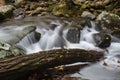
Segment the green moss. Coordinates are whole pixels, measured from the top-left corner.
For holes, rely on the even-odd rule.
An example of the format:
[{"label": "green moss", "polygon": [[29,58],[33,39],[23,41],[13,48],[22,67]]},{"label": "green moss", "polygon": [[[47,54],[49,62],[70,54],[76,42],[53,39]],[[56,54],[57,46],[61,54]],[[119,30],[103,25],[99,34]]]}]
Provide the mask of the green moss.
[{"label": "green moss", "polygon": [[114,9],[113,5],[109,5],[104,8],[108,11],[110,11]]},{"label": "green moss", "polygon": [[80,7],[78,6],[72,6],[72,8],[68,8],[68,5],[64,2],[62,3],[60,3],[53,7],[52,11],[53,15],[59,16],[63,15],[61,16],[70,17],[76,15],[80,15],[78,14],[82,11],[80,11]]}]

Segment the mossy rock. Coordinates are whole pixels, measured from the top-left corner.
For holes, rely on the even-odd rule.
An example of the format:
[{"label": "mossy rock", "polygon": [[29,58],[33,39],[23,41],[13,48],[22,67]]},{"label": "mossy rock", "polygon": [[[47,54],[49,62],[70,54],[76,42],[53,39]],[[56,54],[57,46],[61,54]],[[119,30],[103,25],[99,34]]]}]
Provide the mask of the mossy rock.
[{"label": "mossy rock", "polygon": [[61,16],[70,17],[75,15],[79,15],[80,13],[80,7],[79,6],[75,6],[75,5],[70,8],[69,7],[66,2],[61,2],[63,3],[60,3],[52,7],[52,14],[57,16]]},{"label": "mossy rock", "polygon": [[[97,20],[98,25],[99,25],[101,26],[96,26],[101,30],[103,30],[111,34],[114,34],[114,31],[117,36],[118,35],[120,31],[120,17],[118,15],[111,13],[103,11],[97,18],[96,20]],[[117,33],[118,34],[116,34],[116,33]]]},{"label": "mossy rock", "polygon": [[3,42],[0,42],[0,59],[11,57],[20,55],[24,54],[24,50],[21,48],[17,46],[11,46],[7,43]]}]

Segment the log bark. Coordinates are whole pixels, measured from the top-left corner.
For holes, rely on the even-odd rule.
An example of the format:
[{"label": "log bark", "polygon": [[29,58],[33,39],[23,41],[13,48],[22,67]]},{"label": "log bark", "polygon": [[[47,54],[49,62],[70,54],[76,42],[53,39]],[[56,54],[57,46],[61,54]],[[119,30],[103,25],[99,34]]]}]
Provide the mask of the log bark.
[{"label": "log bark", "polygon": [[[46,79],[46,77],[47,77],[51,79],[52,80],[54,79],[52,78],[57,78],[62,77],[63,79],[64,75],[66,75],[76,73],[81,74],[79,73],[80,69],[81,69],[86,66],[89,66],[91,64],[87,62],[81,62],[83,63],[73,64],[66,65],[56,66],[57,67],[47,69],[47,70],[43,73],[47,75],[44,75]],[[62,80],[62,79],[61,78],[61,80]]]},{"label": "log bark", "polygon": [[95,62],[99,60],[99,59],[103,57],[103,53],[102,52],[92,51],[88,51],[80,49],[58,49],[56,50],[44,51],[28,55],[23,55],[10,58],[2,59],[0,61],[0,80],[14,80],[18,79],[17,80],[21,77],[26,76],[33,71],[38,70],[36,71],[42,72],[48,68],[54,67],[60,65],[69,64],[77,62]]}]

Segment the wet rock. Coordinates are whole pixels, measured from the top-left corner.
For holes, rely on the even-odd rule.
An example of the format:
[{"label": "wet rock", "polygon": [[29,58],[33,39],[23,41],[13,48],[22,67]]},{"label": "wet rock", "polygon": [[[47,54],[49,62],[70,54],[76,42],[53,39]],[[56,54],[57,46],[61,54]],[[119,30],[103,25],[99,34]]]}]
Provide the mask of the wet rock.
[{"label": "wet rock", "polygon": [[20,7],[24,5],[26,0],[14,0],[14,3],[16,7]]},{"label": "wet rock", "polygon": [[112,22],[112,20],[120,20],[120,17],[118,15],[114,14],[104,11],[98,15],[96,20],[99,21],[100,21],[108,23]]},{"label": "wet rock", "polygon": [[14,45],[15,46],[11,46],[10,49],[10,50],[12,57],[15,56],[21,55],[25,54],[25,49],[20,46]]},{"label": "wet rock", "polygon": [[[82,30],[85,26],[88,26],[89,28],[92,27],[91,22],[92,22],[91,19],[83,17],[78,17],[76,18],[71,18],[73,19],[70,18],[72,20],[71,24],[72,22],[71,26],[74,28],[78,28]],[[68,19],[69,19],[69,18],[68,18]]]},{"label": "wet rock", "polygon": [[73,4],[69,4],[65,1],[61,1],[63,2],[57,4],[53,7],[52,8],[52,14],[58,16],[63,16],[68,17],[75,16],[76,14],[76,16],[80,14],[80,13],[79,9],[80,11],[79,5],[77,8],[74,4],[73,2]]},{"label": "wet rock", "polygon": [[41,34],[37,32],[35,32],[35,38],[38,42],[40,40],[41,36]]},{"label": "wet rock", "polygon": [[17,8],[19,9],[15,9],[13,12],[14,18],[17,19],[21,19],[25,17],[25,10],[22,8]]},{"label": "wet rock", "polygon": [[6,58],[15,56],[24,54],[23,51],[24,51],[21,47],[21,49],[16,46],[12,46],[7,43],[3,42],[0,42],[0,60],[2,58]]},{"label": "wet rock", "polygon": [[93,34],[94,42],[95,40],[96,46],[97,46],[101,48],[106,48],[110,46],[111,42],[111,36],[108,34],[104,32],[100,32],[100,33]]},{"label": "wet rock", "polygon": [[17,5],[23,2],[25,0],[15,0],[15,4]]},{"label": "wet rock", "polygon": [[[25,36],[26,37],[22,39],[23,41],[21,42],[26,41],[26,43],[29,37],[30,41],[30,43],[35,43],[39,41],[41,37],[41,33],[36,31],[34,31],[32,32]],[[26,39],[27,39],[27,40],[26,40]]]},{"label": "wet rock", "polygon": [[95,15],[90,12],[86,11],[84,11],[81,16],[82,17],[91,19],[95,19]]},{"label": "wet rock", "polygon": [[[65,15],[64,11],[62,11],[66,8],[66,4],[64,3],[60,3],[62,4],[59,4],[55,7],[54,7],[52,12],[53,14],[58,16],[61,15]],[[67,17],[67,14],[66,15]]]},{"label": "wet rock", "polygon": [[88,18],[81,18],[80,22],[79,20],[80,25],[84,28],[85,26],[92,27],[91,22],[92,21]]},{"label": "wet rock", "polygon": [[94,6],[97,8],[99,7],[103,7],[104,6],[102,1],[97,1]]},{"label": "wet rock", "polygon": [[113,25],[113,29],[111,33],[112,35],[118,38],[120,38],[120,20],[114,20],[107,26],[111,26],[112,27]]},{"label": "wet rock", "polygon": [[11,46],[8,44],[4,42],[0,42],[0,50],[9,50]]},{"label": "wet rock", "polygon": [[7,5],[3,6],[0,6],[0,20],[4,20],[3,19],[11,17],[13,15],[13,11],[14,7],[11,5]]},{"label": "wet rock", "polygon": [[66,4],[68,9],[70,9],[74,7],[75,7],[75,5],[73,1],[71,0],[66,0]]},{"label": "wet rock", "polygon": [[[7,43],[11,45],[15,45],[17,43],[22,39],[29,33],[33,31],[35,31],[36,27],[34,26],[26,26],[20,27],[22,26],[18,27],[15,26],[14,28],[14,26],[12,27],[11,26],[7,27],[1,28],[0,33],[1,33],[0,37],[0,41],[6,42]],[[17,31],[14,31],[15,30]]]},{"label": "wet rock", "polygon": [[67,40],[72,43],[79,43],[80,39],[80,29],[78,28],[72,28],[74,29],[69,29],[69,30],[67,34]]},{"label": "wet rock", "polygon": [[119,30],[115,31],[111,34],[114,36],[120,39],[120,30],[118,31]]},{"label": "wet rock", "polygon": [[106,5],[110,3],[110,0],[104,0],[103,4],[104,3]]},{"label": "wet rock", "polygon": [[119,20],[120,22],[120,17],[118,15],[110,13],[103,11],[99,16],[98,14],[96,21],[97,19],[97,24],[98,24],[97,28],[100,30],[106,31],[106,32],[115,36],[118,37],[120,37],[120,36],[118,36],[120,31],[120,25]]}]

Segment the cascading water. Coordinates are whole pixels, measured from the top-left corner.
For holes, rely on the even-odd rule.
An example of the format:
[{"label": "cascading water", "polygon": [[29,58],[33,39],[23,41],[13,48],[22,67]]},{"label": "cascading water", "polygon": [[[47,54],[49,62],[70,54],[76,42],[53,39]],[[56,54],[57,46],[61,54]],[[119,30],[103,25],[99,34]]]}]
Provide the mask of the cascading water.
[{"label": "cascading water", "polygon": [[[111,41],[111,45],[105,50],[101,48],[100,48],[96,45],[98,44],[95,40],[93,36],[94,34],[101,33],[95,29],[95,25],[94,22],[91,22],[91,26],[88,27],[87,25],[81,30],[80,31],[79,42],[77,43],[73,43],[68,40],[67,37],[68,32],[71,27],[68,26],[63,23],[67,23],[68,25],[72,24],[69,22],[69,23],[64,21],[62,24],[61,21],[57,20],[52,20],[49,24],[49,25],[49,27],[45,27],[41,26],[45,24],[35,25],[36,29],[31,32],[24,37],[17,45],[21,47],[25,50],[26,54],[29,54],[41,51],[56,49],[61,48],[68,48],[66,49],[75,48],[88,50],[92,50],[101,51],[105,52],[105,59],[97,63],[84,68],[81,71],[80,69],[80,74],[75,73],[70,76],[75,76],[85,78],[91,80],[113,80],[120,79],[119,73],[120,71],[120,51],[119,47],[120,43],[119,42],[120,40],[117,38],[113,36],[111,36],[112,40]],[[19,26],[15,26],[16,28],[11,29],[9,25],[8,27],[0,28],[0,38],[2,35],[2,40],[3,38],[5,39],[4,35],[11,36],[14,38],[16,38],[16,35],[21,33],[23,32],[16,33],[18,32],[13,32],[11,31],[20,31],[17,29],[23,29],[19,27],[23,27],[24,26],[17,27]],[[36,40],[36,32],[40,34],[40,35]],[[9,40],[13,40],[11,38],[7,38],[7,42],[9,43]],[[98,39],[98,43],[100,40],[102,39]],[[50,26],[50,25],[54,25],[52,26]],[[12,32],[10,35],[9,32],[11,33]],[[46,24],[45,26],[47,26]],[[7,31],[8,29],[8,33]],[[98,38],[100,38],[99,36]]]},{"label": "cascading water", "polygon": [[[93,50],[102,51],[102,49],[101,49],[96,46],[95,45],[94,38],[93,40],[92,34],[97,33],[99,33],[92,27],[93,28],[88,28],[87,26],[82,30],[80,35],[81,35],[79,43],[72,43],[67,40],[66,36],[69,29],[69,28],[64,29],[66,26],[63,25],[58,22],[54,23],[56,22],[53,23],[53,22],[50,24],[56,24],[57,26],[53,29],[49,28],[49,29],[44,28],[40,29],[42,28],[39,29],[40,25],[36,30],[37,32],[41,34],[40,40],[38,41],[36,41],[34,36],[34,32],[33,32],[29,34],[23,39],[18,43],[18,45],[23,47],[26,51],[27,54],[32,53],[39,51],[48,50],[59,48],[67,48],[67,49],[71,48],[75,48],[89,50]],[[91,23],[93,24],[92,21]]]},{"label": "cascading water", "polygon": [[34,53],[35,52],[41,51],[41,48],[38,41],[35,39],[35,31],[32,32],[25,37],[23,37],[25,38],[21,40],[17,45],[21,47],[25,50],[26,54],[28,54],[32,52]]}]

